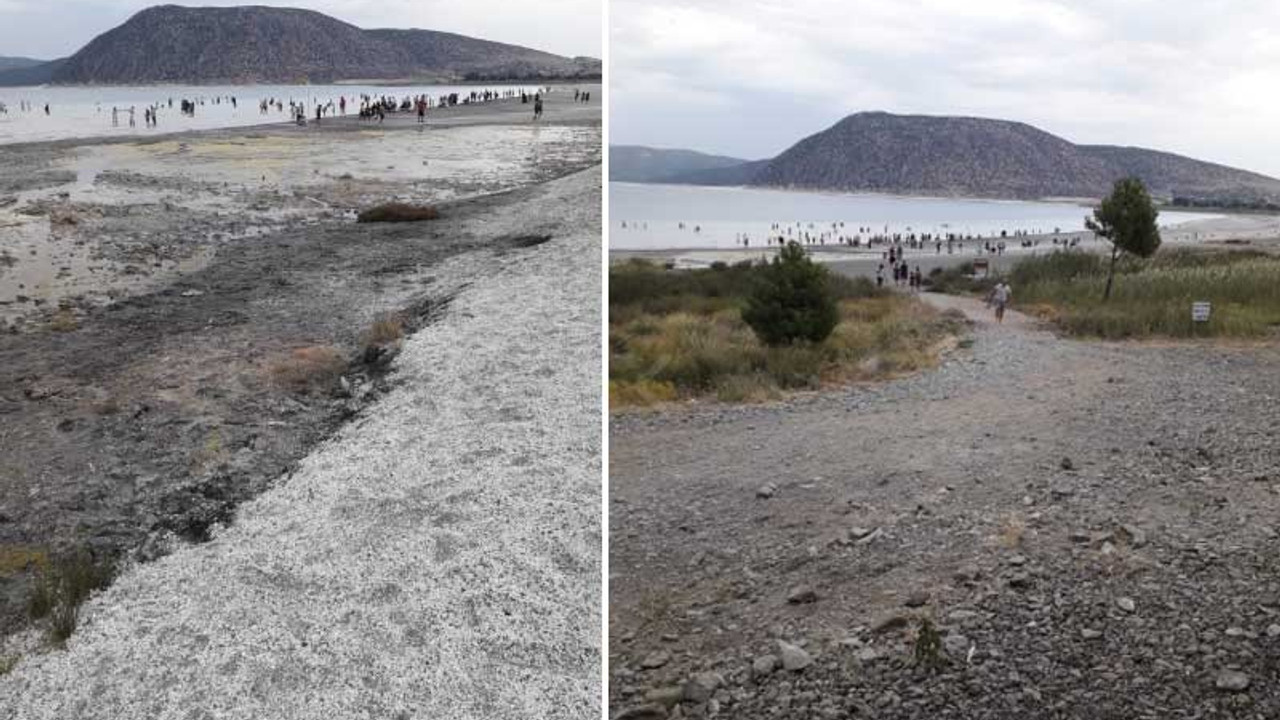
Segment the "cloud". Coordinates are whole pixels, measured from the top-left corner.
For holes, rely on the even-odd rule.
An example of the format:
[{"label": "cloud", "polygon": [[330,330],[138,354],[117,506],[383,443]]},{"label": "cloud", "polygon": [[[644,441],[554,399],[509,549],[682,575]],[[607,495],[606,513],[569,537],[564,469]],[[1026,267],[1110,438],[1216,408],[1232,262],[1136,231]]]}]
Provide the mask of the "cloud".
[{"label": "cloud", "polygon": [[[250,3],[216,2],[212,5],[259,4],[312,9],[364,28],[417,28],[448,31],[493,40],[527,46],[559,54],[601,56],[603,43],[601,35],[602,11],[601,0],[541,0],[537,3],[523,3],[506,0],[321,0],[254,0]],[[0,53],[48,58],[71,54],[99,34],[127,20],[132,14],[159,2],[144,0],[58,0],[54,3],[31,0],[0,0]]]},{"label": "cloud", "polygon": [[687,147],[750,157],[769,156],[856,110],[987,116],[1025,121],[1078,142],[1146,145],[1280,176],[1280,146],[1267,128],[1280,125],[1280,103],[1271,87],[1280,73],[1280,36],[1269,30],[1280,25],[1280,5],[1266,0],[1238,0],[1226,11],[1223,4],[1140,0],[856,0],[749,0],[727,3],[716,0],[611,0],[611,140]]}]

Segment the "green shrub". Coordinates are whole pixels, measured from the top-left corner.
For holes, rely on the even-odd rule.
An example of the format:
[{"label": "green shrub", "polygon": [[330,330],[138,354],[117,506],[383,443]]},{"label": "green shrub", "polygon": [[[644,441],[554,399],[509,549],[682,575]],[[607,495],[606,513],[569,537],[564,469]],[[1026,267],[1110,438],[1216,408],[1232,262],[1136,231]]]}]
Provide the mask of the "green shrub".
[{"label": "green shrub", "polygon": [[743,319],[766,345],[779,346],[805,341],[816,343],[824,341],[836,326],[840,318],[835,299],[828,289],[828,273],[826,269],[811,261],[799,243],[791,242],[763,269],[742,315]]}]

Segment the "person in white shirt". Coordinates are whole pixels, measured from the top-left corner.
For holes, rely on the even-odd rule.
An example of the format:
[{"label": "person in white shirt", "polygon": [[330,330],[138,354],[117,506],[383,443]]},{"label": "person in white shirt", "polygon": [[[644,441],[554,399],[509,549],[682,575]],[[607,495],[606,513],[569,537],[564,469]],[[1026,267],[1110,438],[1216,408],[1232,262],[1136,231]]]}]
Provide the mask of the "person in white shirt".
[{"label": "person in white shirt", "polygon": [[1004,315],[1005,308],[1011,298],[1011,289],[1009,285],[1002,280],[997,285],[993,290],[992,297],[995,307],[995,316],[998,323],[1002,323]]}]

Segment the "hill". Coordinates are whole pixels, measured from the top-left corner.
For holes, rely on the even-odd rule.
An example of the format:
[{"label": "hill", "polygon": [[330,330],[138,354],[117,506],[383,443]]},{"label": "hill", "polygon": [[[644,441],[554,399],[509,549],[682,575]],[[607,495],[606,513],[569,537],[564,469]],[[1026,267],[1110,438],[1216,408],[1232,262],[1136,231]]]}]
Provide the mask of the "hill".
[{"label": "hill", "polygon": [[[618,145],[609,147],[609,181],[652,183],[671,182],[680,177],[697,173],[739,167],[747,163],[745,160],[723,156],[711,155],[689,150],[666,149],[629,145]],[[719,183],[693,182],[693,184],[717,184]]]},{"label": "hill", "polygon": [[52,82],[54,72],[65,62],[65,58],[46,62],[37,61],[38,64],[13,67],[0,71],[0,86],[30,86],[46,84]]},{"label": "hill", "polygon": [[1141,178],[1158,198],[1192,204],[1258,205],[1280,201],[1280,180],[1255,173],[1144,148],[1076,144],[1024,123],[967,117],[927,116],[866,112],[848,116],[828,129],[805,138],[771,160],[680,173],[664,181],[710,185],[745,185],[835,191],[1001,198],[1099,197],[1107,193],[1115,180],[1131,174]]},{"label": "hill", "polygon": [[599,78],[601,62],[588,58],[568,58],[528,48],[431,30],[363,29],[311,10],[255,6],[198,8],[164,5],[142,10],[120,26],[101,34],[49,72],[51,83],[70,84],[328,82],[347,80],[404,80],[440,82],[479,80],[541,80]]},{"label": "hill", "polygon": [[43,64],[47,61],[23,57],[4,56],[0,56],[0,71],[15,69],[27,68]]}]

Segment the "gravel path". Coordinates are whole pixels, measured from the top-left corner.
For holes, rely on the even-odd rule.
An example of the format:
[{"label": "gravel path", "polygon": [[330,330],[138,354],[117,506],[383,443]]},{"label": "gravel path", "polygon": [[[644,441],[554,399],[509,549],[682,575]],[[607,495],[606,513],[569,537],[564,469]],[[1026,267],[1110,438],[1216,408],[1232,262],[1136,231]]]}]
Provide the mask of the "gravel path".
[{"label": "gravel path", "polygon": [[[1271,718],[1280,712],[1280,429],[1280,346],[1268,345],[1108,344],[1059,339],[1013,312],[997,326],[979,301],[925,296],[976,319],[971,338],[936,371],[884,384],[802,396],[771,405],[736,407],[707,403],[663,412],[618,414],[611,419],[610,629],[611,715],[632,718],[678,716],[860,718]],[[914,657],[923,618],[939,629],[937,667]]]},{"label": "gravel path", "polygon": [[397,362],[398,387],[304,460],[296,473],[241,509],[233,525],[204,545],[189,547],[125,573],[106,593],[90,601],[66,650],[28,657],[0,683],[0,718],[596,718],[600,707],[599,553],[600,399],[600,175],[599,168],[548,184],[527,202],[496,209],[488,221],[494,234],[551,232],[554,239],[533,247],[464,254],[434,268],[440,285],[461,289],[444,317],[408,340]]}]

